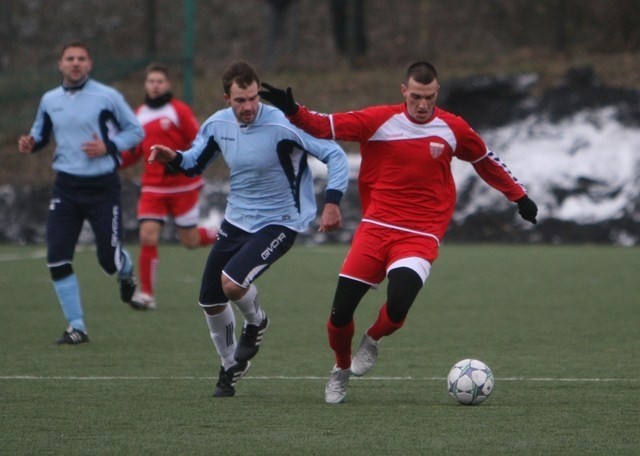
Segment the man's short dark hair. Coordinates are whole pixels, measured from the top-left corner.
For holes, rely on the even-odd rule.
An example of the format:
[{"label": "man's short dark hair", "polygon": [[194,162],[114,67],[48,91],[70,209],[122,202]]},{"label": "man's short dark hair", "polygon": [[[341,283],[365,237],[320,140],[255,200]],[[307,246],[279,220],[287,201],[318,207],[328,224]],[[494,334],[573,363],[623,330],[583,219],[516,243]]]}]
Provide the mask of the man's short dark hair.
[{"label": "man's short dark hair", "polygon": [[156,73],[156,72],[164,74],[164,76],[168,79],[170,79],[169,69],[166,65],[156,62],[151,62],[145,69],[145,78],[151,73]]},{"label": "man's short dark hair", "polygon": [[90,58],[91,58],[91,53],[89,47],[84,41],[78,40],[73,40],[65,43],[62,47],[59,56],[60,60],[61,59],[67,49],[72,48],[81,48],[85,50]]},{"label": "man's short dark hair", "polygon": [[410,65],[407,70],[406,77],[407,81],[412,78],[417,82],[421,84],[429,84],[438,78],[436,69],[433,65],[428,62],[424,61],[419,61]]},{"label": "man's short dark hair", "polygon": [[224,93],[228,95],[230,94],[230,88],[234,82],[241,88],[245,89],[253,83],[255,82],[260,86],[260,80],[257,71],[250,65],[244,61],[240,60],[231,63],[225,70],[222,77]]}]

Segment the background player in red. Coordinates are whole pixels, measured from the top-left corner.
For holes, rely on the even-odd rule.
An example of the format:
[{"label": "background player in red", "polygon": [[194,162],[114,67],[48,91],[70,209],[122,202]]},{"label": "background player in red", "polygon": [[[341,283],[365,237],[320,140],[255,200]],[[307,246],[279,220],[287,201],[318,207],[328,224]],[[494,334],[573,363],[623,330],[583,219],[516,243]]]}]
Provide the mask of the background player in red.
[{"label": "background player in red", "polygon": [[180,241],[186,247],[190,249],[215,243],[217,231],[197,226],[200,215],[198,201],[203,182],[201,177],[190,178],[180,173],[172,173],[159,163],[148,163],[151,145],[161,144],[176,150],[185,150],[189,148],[198,131],[199,126],[195,116],[189,106],[173,97],[168,69],[163,64],[149,64],[145,72],[145,103],[136,109],[135,113],[144,129],[145,137],[138,147],[122,154],[122,168],[134,164],[140,157],[144,157],[144,170],[141,180],[141,195],[138,205],[139,237],[141,246],[139,261],[140,289],[133,297],[131,304],[136,309],[144,310],[157,308],[154,295],[158,258],[158,244],[163,226],[170,216],[174,219]]},{"label": "background player in red", "polygon": [[[330,345],[335,354],[336,362],[325,389],[325,402],[340,403],[345,399],[348,381],[351,375],[362,376],[372,368],[376,360],[381,339],[402,327],[409,310],[429,274],[431,266],[438,256],[438,249],[455,209],[456,191],[450,164],[454,157],[470,163],[482,179],[518,205],[519,213],[526,220],[536,224],[537,207],[505,165],[484,143],[477,133],[463,119],[435,106],[440,85],[435,68],[429,62],[416,62],[407,69],[406,81],[401,87],[404,103],[371,107],[356,111],[326,115],[315,113],[295,103],[290,87],[286,91],[265,84],[261,96],[282,110],[294,124],[316,137],[359,142],[362,159],[359,177],[359,187],[363,216],[341,270],[330,318],[327,324]],[[355,309],[368,290],[381,282],[388,277],[387,299],[373,325],[367,330],[355,355],[351,357]]]}]

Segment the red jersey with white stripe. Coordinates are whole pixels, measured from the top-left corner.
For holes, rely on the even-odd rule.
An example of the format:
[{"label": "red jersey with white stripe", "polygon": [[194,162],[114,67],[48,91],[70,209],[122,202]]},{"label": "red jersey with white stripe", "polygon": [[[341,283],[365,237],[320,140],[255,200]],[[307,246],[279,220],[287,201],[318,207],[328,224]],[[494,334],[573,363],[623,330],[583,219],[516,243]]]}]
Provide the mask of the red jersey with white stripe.
[{"label": "red jersey with white stripe", "polygon": [[143,156],[144,160],[144,171],[142,175],[142,192],[175,193],[198,189],[204,184],[200,176],[193,178],[186,176],[181,173],[171,173],[166,170],[164,165],[158,162],[148,163],[151,146],[158,144],[164,145],[175,150],[185,150],[190,148],[199,128],[196,118],[189,106],[178,100],[172,98],[169,102],[158,108],[153,108],[145,104],[138,107],[135,112],[138,119],[144,128],[145,136],[143,140],[135,149],[127,151],[122,154],[122,167],[130,166]]},{"label": "red jersey with white stripe", "polygon": [[456,189],[451,169],[451,162],[454,157],[471,163],[482,179],[505,195],[509,200],[514,201],[525,195],[525,190],[495,154],[487,148],[480,136],[460,117],[436,107],[431,118],[426,123],[418,123],[409,116],[405,103],[395,105],[377,106],[351,112],[326,115],[312,112],[302,106],[290,119],[295,125],[317,137],[359,142],[362,160],[359,177],[359,188],[363,214],[363,221],[432,237],[439,242],[443,237],[452,217],[456,201]]}]

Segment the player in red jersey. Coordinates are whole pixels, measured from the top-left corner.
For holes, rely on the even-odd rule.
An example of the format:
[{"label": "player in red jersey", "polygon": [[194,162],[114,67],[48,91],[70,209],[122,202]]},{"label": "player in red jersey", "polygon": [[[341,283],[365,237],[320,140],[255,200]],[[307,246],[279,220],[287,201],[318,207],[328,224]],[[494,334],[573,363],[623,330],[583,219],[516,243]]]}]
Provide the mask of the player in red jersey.
[{"label": "player in red jersey", "polygon": [[197,226],[200,215],[198,201],[203,182],[201,177],[190,178],[180,173],[171,173],[160,163],[148,163],[151,145],[161,144],[176,150],[184,150],[189,148],[198,131],[198,123],[190,107],[172,96],[168,68],[159,64],[150,64],[145,71],[145,102],[134,111],[145,132],[145,137],[138,147],[122,154],[122,167],[130,166],[144,156],[144,170],[141,181],[141,195],[138,205],[139,237],[141,246],[139,261],[140,289],[133,297],[131,305],[138,310],[156,309],[156,303],[154,295],[158,257],[158,245],[163,225],[171,216],[174,220],[180,241],[186,247],[192,249],[199,246],[210,245],[215,242],[217,234],[215,230]]},{"label": "player in red jersey", "polygon": [[[356,111],[326,115],[315,113],[295,103],[290,87],[286,91],[264,84],[260,96],[282,110],[295,125],[317,137],[359,142],[362,160],[359,176],[359,187],[363,216],[341,270],[330,317],[327,326],[330,346],[334,352],[336,361],[325,390],[326,403],[343,403],[349,378],[366,374],[375,364],[381,339],[402,327],[409,310],[428,276],[433,262],[437,259],[439,246],[453,214],[456,200],[456,190],[450,164],[454,157],[470,163],[482,179],[518,205],[519,213],[526,220],[536,224],[537,207],[503,162],[486,146],[481,138],[463,119],[436,106],[439,84],[435,68],[429,62],[416,62],[407,69],[406,81],[401,87],[404,103],[371,107]],[[351,348],[354,331],[353,313],[366,292],[383,281],[386,275],[388,282],[386,302],[381,308],[377,319],[366,332],[353,358]]]}]

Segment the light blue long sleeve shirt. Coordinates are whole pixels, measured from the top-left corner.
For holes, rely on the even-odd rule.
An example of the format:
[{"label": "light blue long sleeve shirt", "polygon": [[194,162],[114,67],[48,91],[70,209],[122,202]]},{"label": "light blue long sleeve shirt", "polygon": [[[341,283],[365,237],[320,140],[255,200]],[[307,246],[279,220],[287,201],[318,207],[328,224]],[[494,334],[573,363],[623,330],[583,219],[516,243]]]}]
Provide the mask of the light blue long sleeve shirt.
[{"label": "light blue long sleeve shirt", "polygon": [[[54,170],[78,176],[97,176],[115,172],[121,161],[119,152],[135,147],[143,138],[144,132],[135,115],[120,93],[114,89],[90,78],[81,89],[76,91],[66,90],[61,86],[47,92],[42,97],[30,135],[37,141],[33,151],[41,149],[47,144],[52,134],[55,138],[56,146],[52,166]],[[107,146],[107,154],[90,159],[81,149],[82,143],[93,140],[94,132]]]},{"label": "light blue long sleeve shirt", "polygon": [[[267,105],[260,104],[256,119],[251,124],[245,125],[238,122],[231,108],[218,111],[203,123],[191,148],[181,153],[180,166],[188,174],[199,174],[221,153],[230,170],[230,187],[225,214],[226,220],[247,232],[255,232],[268,225],[282,225],[298,232],[306,230],[317,214],[313,179],[307,160],[309,153],[328,166],[328,180],[326,188],[326,202],[338,203],[348,187],[348,162],[345,152],[333,141],[315,139],[293,126],[279,110]],[[210,138],[216,142],[220,151],[210,142]]]}]

